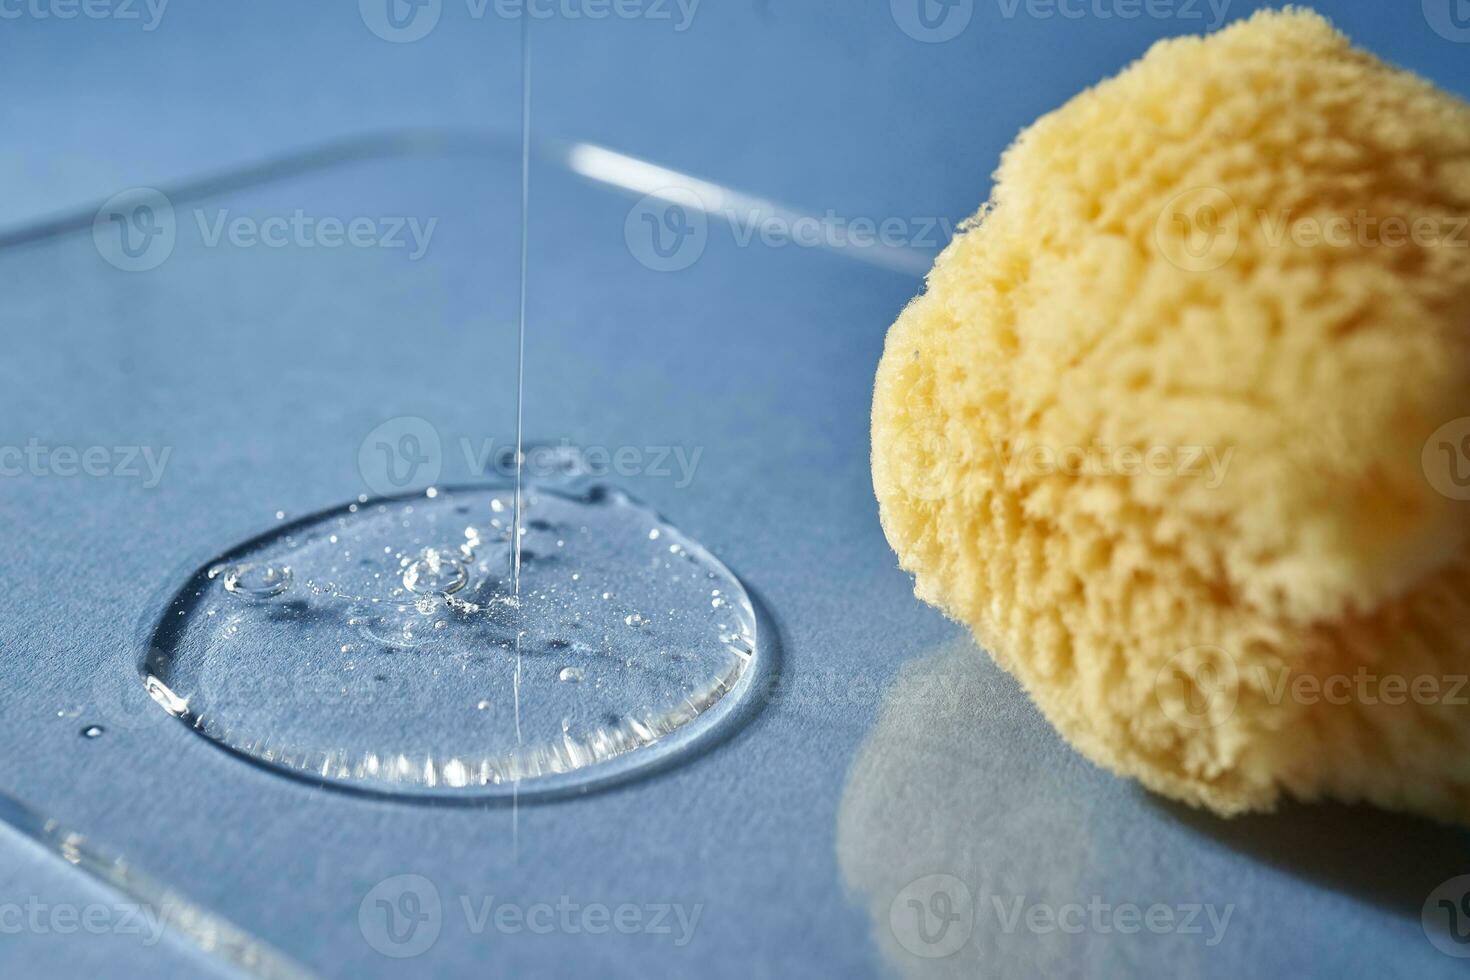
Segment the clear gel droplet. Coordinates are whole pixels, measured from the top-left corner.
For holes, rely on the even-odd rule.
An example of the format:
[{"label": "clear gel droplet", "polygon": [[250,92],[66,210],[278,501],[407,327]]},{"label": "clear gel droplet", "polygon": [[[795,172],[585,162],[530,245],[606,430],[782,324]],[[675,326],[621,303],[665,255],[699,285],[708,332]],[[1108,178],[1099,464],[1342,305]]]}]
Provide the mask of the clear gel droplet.
[{"label": "clear gel droplet", "polygon": [[[408,795],[535,795],[621,777],[736,722],[763,674],[754,609],[738,579],[705,549],[642,505],[611,487],[532,486],[525,496],[520,595],[511,593],[511,496],[503,486],[438,487],[436,493],[358,501],[278,528],[217,557],[185,582],[156,620],[143,670],[155,700],[199,734],[277,769],[322,782]],[[219,610],[216,578],[240,600]],[[474,725],[453,705],[473,706]],[[724,607],[711,606],[713,587]]]}]

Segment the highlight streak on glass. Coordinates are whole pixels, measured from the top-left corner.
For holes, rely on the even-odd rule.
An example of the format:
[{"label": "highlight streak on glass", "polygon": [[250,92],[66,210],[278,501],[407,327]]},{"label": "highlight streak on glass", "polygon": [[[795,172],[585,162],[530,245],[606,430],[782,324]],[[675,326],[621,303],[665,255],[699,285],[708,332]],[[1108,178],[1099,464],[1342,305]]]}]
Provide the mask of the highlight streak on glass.
[{"label": "highlight streak on glass", "polygon": [[[545,153],[561,165],[590,180],[627,193],[650,196],[687,206],[692,204],[709,217],[724,221],[736,229],[757,226],[763,221],[776,220],[789,229],[812,223],[819,227],[825,219],[778,202],[743,192],[595,144],[555,142],[546,144]],[[910,245],[877,241],[864,245],[852,241],[820,240],[819,246],[856,261],[908,275],[923,276],[932,264],[936,253]]]},{"label": "highlight streak on glass", "polygon": [[267,944],[129,864],[123,857],[112,853],[55,820],[47,818],[19,800],[0,791],[0,822],[54,853],[94,879],[124,894],[129,899],[152,910],[164,925],[208,955],[260,980],[314,980],[314,975]]}]

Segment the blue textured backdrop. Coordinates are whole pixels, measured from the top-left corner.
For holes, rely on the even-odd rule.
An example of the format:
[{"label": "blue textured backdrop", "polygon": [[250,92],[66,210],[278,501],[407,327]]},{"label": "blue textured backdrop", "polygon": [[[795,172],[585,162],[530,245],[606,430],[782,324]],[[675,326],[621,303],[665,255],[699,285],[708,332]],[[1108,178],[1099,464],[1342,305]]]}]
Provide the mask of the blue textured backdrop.
[{"label": "blue textured backdrop", "polygon": [[[1050,735],[1016,689],[983,660],[951,670],[965,710],[913,720],[884,699],[905,661],[920,675],[951,657],[955,628],[915,601],[878,528],[867,470],[867,401],[884,331],[918,281],[826,249],[749,244],[717,221],[698,260],[674,273],[648,269],[624,234],[632,200],[538,163],[534,184],[527,421],[529,436],[604,446],[678,446],[703,452],[691,483],[647,474],[624,482],[725,559],[762,599],[776,625],[787,696],[768,706],[732,740],[678,769],[587,798],[522,808],[516,856],[505,808],[435,808],[355,798],[282,779],[214,749],[149,703],[134,678],[148,616],[188,564],[271,524],[278,509],[297,515],[366,492],[356,450],[373,426],[399,415],[425,417],[441,432],[445,481],[472,476],[459,441],[511,438],[516,159],[487,146],[379,154],[176,200],[173,250],[152,270],[124,272],[89,230],[98,202],[138,185],[164,189],[345,136],[410,127],[513,128],[519,65],[514,22],[447,0],[425,38],[398,44],[373,34],[373,4],[172,0],[156,19],[143,2],[61,20],[65,0],[0,5],[0,77],[10,83],[0,173],[0,279],[0,446],[145,447],[170,454],[161,477],[28,475],[0,479],[0,531],[10,548],[0,606],[0,787],[99,839],[323,975],[866,975],[978,968],[974,960],[906,961],[884,932],[893,874],[966,869],[1001,848],[1014,893],[1055,893],[1058,868],[1084,869],[1073,899],[1236,905],[1221,944],[1111,935],[1104,954],[1049,967],[1052,975],[1167,974],[1219,977],[1323,968],[1345,975],[1451,976],[1456,966],[1422,935],[1418,905],[1437,881],[1468,870],[1465,837],[1420,823],[1332,807],[1226,824],[1168,807],[1086,765]],[[1158,5],[1170,16],[1101,17],[1114,3],[1053,7],[982,0],[953,40],[927,44],[905,33],[904,0],[802,5],[704,0],[683,31],[676,3],[667,18],[537,20],[535,126],[542,137],[589,141],[808,210],[920,226],[964,218],[984,199],[998,154],[1023,124],[1142,53],[1153,38],[1210,27],[1209,3]],[[475,933],[458,906],[469,901],[702,904],[694,941],[677,948],[668,936]],[[32,929],[0,936],[0,974],[147,976],[212,965],[184,946]],[[292,215],[298,208],[315,216],[438,219],[426,250],[211,245],[199,221]],[[1318,5],[1359,41],[1461,93],[1470,90],[1470,45],[1435,31],[1419,5],[1343,2]],[[428,877],[446,903],[440,939],[419,958],[392,961],[364,941],[358,906],[377,881],[404,872]],[[1,833],[0,903],[87,903],[96,889],[29,844]],[[868,736],[903,766],[867,768],[843,798],[850,767]],[[838,817],[875,853],[838,863]],[[1036,965],[1002,958],[978,965],[993,975],[1025,975]],[[1230,3],[1231,20],[1258,5]]]}]

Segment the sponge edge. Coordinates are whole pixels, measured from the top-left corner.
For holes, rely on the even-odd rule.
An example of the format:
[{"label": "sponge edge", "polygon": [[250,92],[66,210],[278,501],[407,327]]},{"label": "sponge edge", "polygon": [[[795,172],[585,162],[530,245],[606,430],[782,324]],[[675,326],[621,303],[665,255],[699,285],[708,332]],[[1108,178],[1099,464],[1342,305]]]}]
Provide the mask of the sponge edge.
[{"label": "sponge edge", "polygon": [[1033,124],[1003,156],[992,197],[938,260],[922,293],[891,327],[875,381],[872,472],[884,530],[922,598],[969,625],[1001,665],[1016,675],[1052,723],[1088,757],[1165,794],[1227,814],[1272,808],[1281,796],[1362,800],[1466,823],[1470,816],[1470,507],[1426,471],[1426,439],[1470,409],[1470,106],[1358,50],[1314,12],[1264,12],[1208,37],[1161,41],[1133,66]]}]

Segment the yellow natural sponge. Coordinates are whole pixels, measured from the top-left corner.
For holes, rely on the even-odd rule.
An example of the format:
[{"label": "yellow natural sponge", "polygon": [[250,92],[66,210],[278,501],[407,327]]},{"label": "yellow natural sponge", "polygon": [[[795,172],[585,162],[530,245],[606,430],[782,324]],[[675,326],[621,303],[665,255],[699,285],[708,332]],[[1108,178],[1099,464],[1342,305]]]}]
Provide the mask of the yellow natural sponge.
[{"label": "yellow natural sponge", "polygon": [[1211,36],[1159,42],[1136,64],[1033,124],[1004,155],[990,201],[939,258],[922,293],[892,326],[877,375],[873,408],[873,476],[884,529],[921,597],[966,623],[1062,733],[1089,757],[1160,792],[1228,814],[1271,807],[1283,795],[1361,800],[1470,823],[1470,504],[1460,500],[1470,397],[1470,106],[1358,50],[1314,12],[1263,12]]}]

